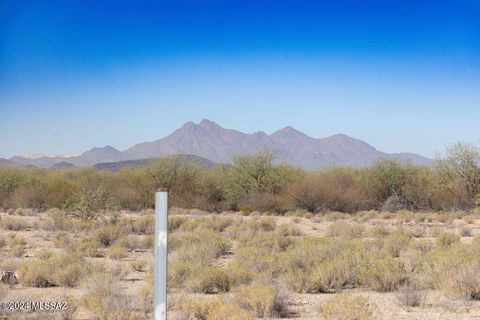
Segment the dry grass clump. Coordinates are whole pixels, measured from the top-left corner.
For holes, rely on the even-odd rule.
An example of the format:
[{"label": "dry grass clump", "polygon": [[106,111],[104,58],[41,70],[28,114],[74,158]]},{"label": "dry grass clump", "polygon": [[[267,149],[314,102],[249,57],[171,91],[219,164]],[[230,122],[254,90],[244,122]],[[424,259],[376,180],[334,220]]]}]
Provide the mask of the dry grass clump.
[{"label": "dry grass clump", "polygon": [[64,232],[59,232],[56,236],[53,242],[54,245],[59,248],[63,248],[63,249],[72,247],[73,243],[68,233]]},{"label": "dry grass clump", "polygon": [[132,232],[132,233],[144,235],[154,234],[155,230],[155,222],[154,217],[149,215],[150,216],[143,216],[133,221],[132,226],[131,224]]},{"label": "dry grass clump", "polygon": [[330,292],[345,288],[350,288],[358,285],[358,271],[367,253],[363,249],[358,240],[319,238],[303,238],[295,242],[293,246],[279,256],[279,260],[282,261],[282,272],[281,277],[288,287],[294,291],[299,292]]},{"label": "dry grass clump", "polygon": [[21,236],[14,235],[10,240],[8,245],[11,256],[15,257],[19,257],[23,256],[25,252],[25,248],[27,243],[25,237]]},{"label": "dry grass clump", "polygon": [[255,315],[233,304],[228,303],[224,300],[216,298],[214,299],[197,298],[195,299],[188,299],[181,304],[180,309],[186,318],[200,320],[223,320],[227,319],[232,320],[253,320]]},{"label": "dry grass clump", "polygon": [[173,232],[179,229],[182,224],[188,221],[188,219],[187,217],[174,215],[175,216],[169,216],[168,219],[168,230],[169,232]]},{"label": "dry grass clump", "polygon": [[142,258],[140,258],[132,261],[130,264],[133,270],[138,272],[142,272],[146,270],[148,264],[146,259]]},{"label": "dry grass clump", "polygon": [[230,248],[230,241],[222,235],[210,230],[200,230],[189,233],[177,233],[175,238],[177,243],[169,261],[169,284],[173,287],[184,287],[185,285],[194,292],[225,291],[229,291],[229,280],[223,270],[219,268],[212,267],[213,262],[218,258],[228,252]]},{"label": "dry grass clump", "polygon": [[461,237],[471,237],[472,235],[472,228],[466,225],[461,225],[458,227],[458,231]]},{"label": "dry grass clump", "polygon": [[8,217],[4,217],[0,220],[0,224],[1,226],[4,230],[15,231],[22,231],[29,228],[28,222],[23,219],[24,218]]},{"label": "dry grass clump", "polygon": [[406,275],[403,264],[398,260],[391,258],[377,258],[371,260],[363,265],[359,273],[360,282],[367,287],[373,290],[384,292],[393,291],[406,280]]},{"label": "dry grass clump", "polygon": [[318,312],[322,319],[329,320],[374,320],[379,318],[377,307],[369,302],[365,297],[346,293],[342,293],[336,295],[319,308]]},{"label": "dry grass clump", "polygon": [[127,257],[129,253],[129,250],[126,248],[122,246],[115,244],[108,249],[107,256],[115,260],[118,260],[123,259]]},{"label": "dry grass clump", "polygon": [[442,232],[437,236],[436,241],[437,245],[441,247],[447,247],[460,240],[460,237],[456,234],[451,233],[447,232]]},{"label": "dry grass clump", "polygon": [[22,261],[18,269],[18,275],[19,281],[23,286],[36,287],[49,287],[53,286],[76,287],[82,278],[89,270],[89,265],[82,257],[73,255],[63,254],[44,259],[31,261]]},{"label": "dry grass clump", "polygon": [[125,231],[124,230],[120,225],[116,224],[111,224],[113,225],[106,225],[101,227],[96,230],[95,231],[93,235],[93,240],[97,241],[104,247],[108,247],[112,245],[116,240],[125,235]]},{"label": "dry grass clump", "polygon": [[96,274],[91,280],[86,283],[86,293],[82,299],[82,305],[92,313],[93,319],[104,319],[127,320],[136,319],[134,312],[134,306],[127,296],[123,294],[118,282],[110,276],[103,274]]},{"label": "dry grass clump", "polygon": [[443,230],[443,229],[438,226],[434,226],[428,229],[428,233],[431,237],[435,238],[444,231]]},{"label": "dry grass clump", "polygon": [[188,290],[194,293],[215,294],[215,293],[226,292],[230,291],[230,285],[231,285],[229,276],[226,271],[222,268],[218,267],[207,266],[198,268],[187,277],[185,285]]},{"label": "dry grass clump", "polygon": [[348,223],[343,222],[339,223],[335,223],[329,226],[327,230],[327,236],[332,237],[339,237],[358,238],[362,236],[365,230],[365,226],[361,224],[357,223]]},{"label": "dry grass clump", "polygon": [[[172,226],[169,228],[177,228],[181,231],[207,230],[222,232],[228,227],[236,222],[236,220],[230,217],[215,216],[211,217],[202,217],[184,221],[180,218],[176,218],[171,220]],[[178,226],[174,225],[177,224]]]},{"label": "dry grass clump", "polygon": [[399,257],[402,250],[405,250],[411,244],[411,239],[409,235],[400,230],[396,230],[392,232],[384,239],[382,248],[385,253],[392,257]]},{"label": "dry grass clump", "polygon": [[475,222],[475,216],[473,215],[465,215],[464,217],[463,215],[463,220],[468,224],[474,224]]},{"label": "dry grass clump", "polygon": [[384,238],[390,233],[384,225],[375,225],[373,226],[372,226],[366,230],[366,235],[370,237],[377,238]]},{"label": "dry grass clump", "polygon": [[417,284],[414,282],[409,282],[398,288],[400,289],[396,292],[396,297],[399,303],[404,306],[413,307],[417,307],[423,305],[426,299],[426,293],[419,289]]},{"label": "dry grass clump", "polygon": [[278,316],[282,316],[286,310],[285,303],[280,297],[277,289],[269,285],[255,284],[257,285],[246,286],[242,286],[237,289],[233,297],[234,302],[243,309],[252,313],[259,318],[266,318]]},{"label": "dry grass clump", "polygon": [[421,238],[425,236],[426,235],[426,231],[425,227],[421,226],[415,226],[409,230],[409,234],[414,237],[417,238]]},{"label": "dry grass clump", "polygon": [[77,242],[76,247],[76,251],[82,255],[84,256],[93,257],[100,257],[104,256],[101,244],[98,240],[90,238],[84,238]]},{"label": "dry grass clump", "polygon": [[424,283],[428,286],[441,291],[445,294],[469,299],[480,300],[480,266],[478,262],[480,258],[480,251],[477,244],[469,245],[459,243],[455,243],[449,246],[436,248],[428,253],[422,262],[421,269]]},{"label": "dry grass clump", "polygon": [[301,236],[304,234],[303,233],[298,227],[290,225],[282,224],[278,226],[276,231],[278,235],[282,237],[295,236]]}]

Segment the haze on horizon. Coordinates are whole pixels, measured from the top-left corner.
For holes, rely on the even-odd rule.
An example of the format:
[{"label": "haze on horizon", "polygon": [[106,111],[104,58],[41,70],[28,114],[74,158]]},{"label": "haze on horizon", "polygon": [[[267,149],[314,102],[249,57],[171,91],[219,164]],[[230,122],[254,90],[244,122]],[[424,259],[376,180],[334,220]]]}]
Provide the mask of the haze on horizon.
[{"label": "haze on horizon", "polygon": [[0,3],[0,157],[35,152],[49,154],[77,154],[96,146],[112,145],[121,151],[139,142],[156,140],[167,135],[187,121],[198,122],[205,117],[225,127],[247,132],[264,131],[268,134],[289,125],[315,138],[341,133],[363,140],[385,152],[413,152],[429,157],[444,150],[445,144],[461,141],[478,143],[480,136],[480,5],[474,0],[448,1],[321,1],[253,1],[231,2],[218,1],[192,2],[115,1],[49,2],[7,0]]}]

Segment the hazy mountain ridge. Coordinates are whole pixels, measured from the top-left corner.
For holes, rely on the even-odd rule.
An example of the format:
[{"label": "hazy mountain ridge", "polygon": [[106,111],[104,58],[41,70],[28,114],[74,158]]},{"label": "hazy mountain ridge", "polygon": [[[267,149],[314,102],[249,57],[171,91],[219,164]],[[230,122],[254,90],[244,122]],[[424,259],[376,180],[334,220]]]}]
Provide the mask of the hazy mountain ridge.
[{"label": "hazy mountain ridge", "polygon": [[[98,170],[112,171],[114,172],[119,171],[124,168],[131,167],[141,167],[149,164],[160,158],[147,158],[145,159],[129,160],[114,162],[97,163],[93,167]],[[204,158],[198,156],[192,155],[175,155],[187,163],[196,164],[202,167],[207,168],[213,168],[221,165]]]},{"label": "hazy mountain ridge", "polygon": [[176,154],[191,155],[202,157],[216,163],[229,163],[234,155],[255,153],[261,150],[274,150],[278,156],[278,162],[285,162],[308,169],[319,169],[330,166],[351,166],[362,167],[370,164],[380,157],[393,158],[418,164],[425,165],[431,164],[433,160],[411,153],[388,154],[377,150],[366,142],[341,134],[319,139],[313,138],[289,126],[268,135],[262,131],[250,134],[245,133],[232,129],[226,129],[211,121],[205,119],[198,123],[188,122],[166,137],[150,142],[144,142],[136,145],[124,151],[120,151],[110,146],[106,146],[102,148],[93,148],[76,157],[49,157],[27,158],[16,156],[7,160],[23,165],[34,165],[40,167],[50,167],[59,162],[67,162],[77,166],[91,166],[101,163],[109,163],[159,157]]}]

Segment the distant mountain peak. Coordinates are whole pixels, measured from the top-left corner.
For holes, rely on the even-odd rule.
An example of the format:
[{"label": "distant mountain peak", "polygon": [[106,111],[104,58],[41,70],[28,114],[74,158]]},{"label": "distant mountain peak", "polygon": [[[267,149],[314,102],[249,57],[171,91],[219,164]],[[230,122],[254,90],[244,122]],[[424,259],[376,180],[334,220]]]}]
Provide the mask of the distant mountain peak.
[{"label": "distant mountain peak", "polygon": [[203,118],[205,119],[202,119],[199,123],[200,126],[219,126],[218,124],[210,120]]},{"label": "distant mountain peak", "polygon": [[103,147],[94,147],[87,151],[82,154],[93,153],[97,153],[101,152],[103,153],[107,152],[120,153],[120,151],[113,147],[109,145],[107,145]]},{"label": "distant mountain peak", "polygon": [[91,166],[98,163],[126,161],[172,155],[190,155],[202,157],[217,163],[229,163],[234,155],[252,154],[262,150],[274,150],[278,156],[278,161],[288,163],[308,169],[318,169],[330,166],[368,166],[380,157],[386,157],[403,160],[410,160],[414,163],[421,164],[431,164],[432,160],[413,154],[404,153],[394,154],[388,154],[377,150],[372,146],[365,142],[341,133],[324,138],[313,138],[296,129],[291,126],[287,126],[269,135],[262,131],[250,134],[231,129],[227,129],[208,119],[203,119],[197,124],[189,121],[166,137],[150,142],[140,143],[124,151],[120,151],[109,145],[93,148],[76,157],[44,157],[32,159],[18,156],[8,159],[20,165],[33,165],[43,167],[51,167],[57,163],[66,162],[59,165],[64,167],[70,164],[76,166]]},{"label": "distant mountain peak", "polygon": [[287,126],[271,134],[271,136],[280,135],[289,136],[293,136],[297,135],[298,136],[302,136],[312,138],[307,135],[294,128],[291,126]]}]

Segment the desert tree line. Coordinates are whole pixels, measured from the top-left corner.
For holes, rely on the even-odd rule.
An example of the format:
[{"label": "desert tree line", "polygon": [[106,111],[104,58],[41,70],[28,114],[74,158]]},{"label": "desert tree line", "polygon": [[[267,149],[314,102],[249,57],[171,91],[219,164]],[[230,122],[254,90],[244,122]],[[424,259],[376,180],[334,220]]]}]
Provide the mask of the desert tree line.
[{"label": "desert tree line", "polygon": [[281,214],[289,210],[301,209],[316,213],[324,211],[353,212],[364,210],[398,211],[404,209],[415,211],[436,211],[473,210],[480,204],[480,149],[475,145],[458,143],[447,148],[445,154],[437,158],[434,165],[428,167],[418,166],[389,159],[380,159],[368,168],[333,167],[313,172],[283,164],[277,164],[274,153],[266,151],[253,155],[235,156],[231,164],[207,168],[175,156],[161,158],[144,167],[136,168],[126,168],[118,172],[98,171],[91,168],[84,168],[69,170],[52,170],[33,168],[0,168],[0,207],[6,210],[14,210],[20,208],[34,208],[40,211],[52,208],[63,209],[71,215],[84,220],[94,220],[103,212],[120,210],[140,210],[153,207],[153,192],[160,186],[170,189],[172,207],[195,208],[211,211],[239,210],[248,212],[253,210]]}]

